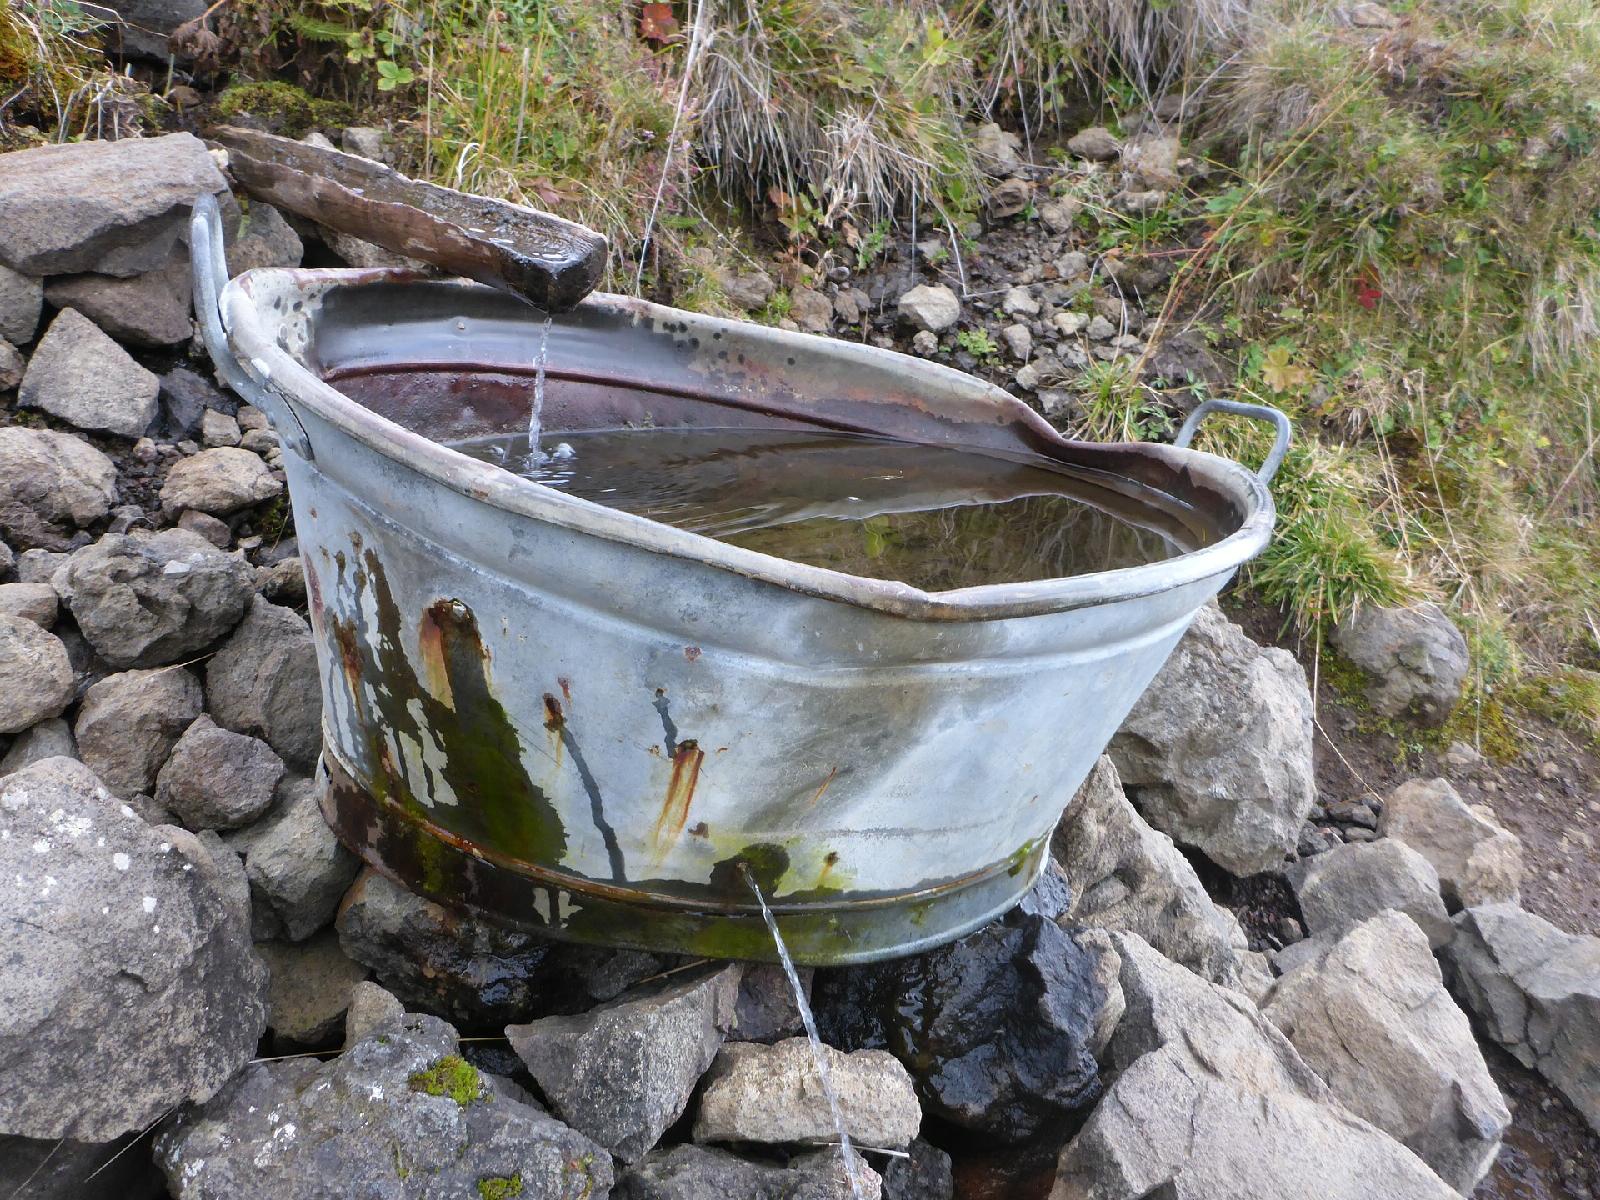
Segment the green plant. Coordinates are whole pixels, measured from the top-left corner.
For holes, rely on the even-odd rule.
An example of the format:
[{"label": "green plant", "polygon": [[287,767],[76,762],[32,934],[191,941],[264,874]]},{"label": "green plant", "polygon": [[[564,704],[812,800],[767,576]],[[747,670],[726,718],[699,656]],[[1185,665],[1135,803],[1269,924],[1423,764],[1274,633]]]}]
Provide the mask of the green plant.
[{"label": "green plant", "polygon": [[999,348],[989,335],[986,329],[979,327],[958,331],[956,335],[957,346],[982,361],[992,360],[998,353]]},{"label": "green plant", "polygon": [[478,1071],[458,1055],[448,1055],[437,1060],[425,1069],[413,1073],[407,1078],[411,1090],[429,1095],[449,1098],[462,1108],[475,1101],[485,1098],[487,1089]]}]

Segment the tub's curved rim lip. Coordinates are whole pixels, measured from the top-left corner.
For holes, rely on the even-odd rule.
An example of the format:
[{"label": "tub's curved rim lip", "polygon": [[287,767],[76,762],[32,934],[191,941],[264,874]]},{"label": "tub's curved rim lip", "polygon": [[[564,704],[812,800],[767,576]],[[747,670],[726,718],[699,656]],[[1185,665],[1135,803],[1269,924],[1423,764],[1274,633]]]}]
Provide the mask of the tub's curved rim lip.
[{"label": "tub's curved rim lip", "polygon": [[[257,386],[267,386],[291,408],[309,401],[316,416],[374,451],[466,497],[516,515],[718,569],[800,593],[905,618],[932,621],[980,621],[1044,615],[1154,595],[1231,573],[1266,547],[1275,521],[1275,505],[1268,488],[1254,472],[1234,461],[1200,451],[1158,443],[1104,443],[1162,457],[1172,469],[1197,468],[1215,481],[1231,485],[1247,516],[1233,533],[1200,549],[1158,562],[1069,577],[931,592],[897,581],[872,579],[770,556],[571,496],[460,453],[373,412],[322,380],[267,334],[252,294],[254,285],[286,277],[332,286],[417,281],[416,272],[392,268],[336,269],[265,268],[248,271],[229,282],[219,299],[222,321],[233,350]],[[757,331],[788,352],[812,352],[817,347],[811,335],[678,310],[626,296],[595,292],[582,303],[606,304],[639,320],[690,320],[709,330]],[[946,382],[1023,419],[1064,445],[1074,445],[1007,392],[961,371],[917,360],[918,369],[947,377]],[[882,366],[906,358],[894,351],[835,339],[828,350],[841,358]],[[484,286],[462,280],[448,281],[470,289]]]}]

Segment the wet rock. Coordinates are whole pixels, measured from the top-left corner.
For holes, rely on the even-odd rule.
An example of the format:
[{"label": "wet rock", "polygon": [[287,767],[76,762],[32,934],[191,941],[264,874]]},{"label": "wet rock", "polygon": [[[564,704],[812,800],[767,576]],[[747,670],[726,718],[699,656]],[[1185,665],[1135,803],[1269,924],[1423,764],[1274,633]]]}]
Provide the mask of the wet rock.
[{"label": "wet rock", "polygon": [[256,949],[270,973],[268,993],[268,1027],[278,1039],[296,1046],[319,1047],[327,1045],[339,1034],[354,988],[366,978],[366,968],[345,956],[335,934],[331,930],[302,943],[274,941],[256,943]]},{"label": "wet rock", "polygon": [[201,443],[208,448],[231,447],[237,446],[241,437],[241,430],[236,418],[232,415],[207,408],[202,415],[200,425]]},{"label": "wet rock", "polygon": [[52,718],[37,723],[17,735],[0,761],[0,779],[44,759],[55,757],[78,758],[70,727],[64,719]]},{"label": "wet rock", "polygon": [[154,799],[192,829],[230,829],[249,824],[264,814],[273,803],[274,791],[284,772],[284,764],[268,745],[258,739],[219,728],[210,717],[202,714],[185,729],[158,775]]},{"label": "wet rock", "polygon": [[1072,923],[1136,933],[1168,957],[1216,983],[1237,987],[1240,977],[1239,947],[1244,939],[1234,918],[1210,900],[1192,866],[1167,836],[1149,827],[1127,800],[1111,760],[1103,755],[1064,814],[1052,839],[1052,852],[1070,887],[1073,899],[1065,917]]},{"label": "wet rock", "polygon": [[1117,158],[1121,151],[1121,142],[1105,128],[1096,126],[1082,129],[1067,141],[1067,148],[1072,154],[1090,161],[1108,162]]},{"label": "wet rock", "polygon": [[263,738],[292,766],[305,771],[313,768],[321,747],[321,690],[311,632],[304,619],[292,611],[255,596],[238,627],[206,665],[207,705],[218,723],[231,730]]},{"label": "wet rock", "polygon": [[42,308],[43,288],[41,279],[19,273],[0,263],[0,339],[18,345],[25,345],[33,339]]},{"label": "wet rock", "polygon": [[110,534],[74,553],[54,574],[51,580],[89,643],[113,667],[148,667],[173,662],[203,650],[237,625],[253,595],[253,572],[241,559],[222,553],[198,535],[178,528],[149,533]]},{"label": "wet rock", "polygon": [[[750,1161],[720,1149],[683,1144],[651,1154],[620,1179],[611,1194],[613,1200],[758,1200],[852,1200],[852,1190],[837,1152],[820,1151],[794,1157],[787,1165]],[[861,1200],[879,1200],[883,1195],[880,1177],[864,1163],[861,1170]]]},{"label": "wet rock", "polygon": [[1287,875],[1309,930],[1316,935],[1335,935],[1391,909],[1406,914],[1421,928],[1435,949],[1449,942],[1452,928],[1439,889],[1439,878],[1429,861],[1405,845],[1388,839],[1371,843],[1342,845],[1292,866]]},{"label": "wet rock", "polygon": [[335,921],[346,954],[372,969],[379,981],[411,1009],[419,1008],[446,1013],[462,1021],[499,1025],[526,1015],[541,993],[540,967],[550,950],[550,943],[529,935],[446,911],[369,870],[362,873],[349,891]]},{"label": "wet rock", "polygon": [[721,967],[683,974],[650,984],[581,1015],[546,1017],[528,1024],[507,1026],[507,1038],[558,1115],[628,1164],[641,1160],[684,1111],[696,1085],[711,1064],[733,1017],[739,974],[738,967]]},{"label": "wet rock", "polygon": [[1503,901],[1516,902],[1524,869],[1520,841],[1499,823],[1488,805],[1467,805],[1446,779],[1412,780],[1398,787],[1387,799],[1377,827],[1382,836],[1406,843],[1429,861],[1437,871],[1443,896],[1451,910]]},{"label": "wet rock", "polygon": [[200,193],[224,193],[228,187],[202,141],[187,132],[158,137],[60,143],[7,154],[5,172],[0,177],[0,262],[28,275],[41,276],[87,272],[129,277],[164,265],[185,228],[193,205]]},{"label": "wet rock", "polygon": [[40,721],[59,715],[74,698],[73,672],[66,648],[57,637],[29,619],[0,612],[0,734],[20,732]]},{"label": "wet rock", "polygon": [[280,785],[281,803],[263,818],[225,838],[232,849],[243,857],[257,919],[258,931],[300,942],[332,922],[342,898],[359,870],[359,860],[342,847],[320,812],[313,780],[296,779]]},{"label": "wet rock", "polygon": [[1244,996],[1206,982],[1166,960],[1133,935],[1116,934],[1127,1011],[1112,1041],[1112,1060],[1120,1071],[1105,1097],[1061,1155],[1051,1200],[1146,1200],[1153,1197],[1228,1197],[1240,1200],[1279,1200],[1293,1196],[1316,1196],[1320,1200],[1447,1200],[1455,1194],[1407,1149],[1341,1107],[1287,1041]]},{"label": "wet rock", "polygon": [[172,827],[150,827],[114,798],[84,764],[61,758],[45,760],[0,780],[0,873],[12,886],[6,961],[0,969],[0,1056],[12,1078],[29,1084],[0,1090],[0,1127],[19,1135],[103,1141],[146,1126],[180,1103],[207,1099],[253,1052],[264,1025],[266,975],[248,940],[248,917],[220,863],[195,839]]},{"label": "wet rock", "polygon": [[117,472],[110,459],[78,437],[62,432],[10,426],[0,429],[0,533],[17,548],[65,549],[72,532],[104,517],[117,498]]},{"label": "wet rock", "polygon": [[1600,938],[1568,934],[1549,922],[1510,903],[1501,902],[1470,908],[1454,917],[1455,937],[1441,954],[1452,991],[1475,1018],[1482,1034],[1505,1048],[1525,1066],[1537,1070],[1563,1094],[1595,1130],[1600,1131]]},{"label": "wet rock", "polygon": [[56,1139],[33,1139],[0,1135],[0,1183],[16,1189],[8,1193],[8,1200],[163,1200],[167,1195],[164,1180],[151,1162],[148,1145],[141,1143],[136,1132],[114,1141],[98,1143]]},{"label": "wet rock", "polygon": [[1317,960],[1282,977],[1264,1011],[1347,1108],[1407,1146],[1456,1191],[1468,1196],[1493,1163],[1511,1117],[1479,1050],[1465,1016],[1446,992],[1427,937],[1409,917],[1390,911],[1354,927]]},{"label": "wet rock", "polygon": [[[802,1034],[803,1023],[791,986],[782,968],[774,964],[747,964],[743,970],[735,1010],[734,1023],[727,1036],[730,1040],[741,1041],[772,1042]],[[799,967],[797,971],[803,992],[809,1000],[814,972],[810,967]]]},{"label": "wet rock", "polygon": [[156,415],[159,381],[90,320],[71,308],[60,311],[32,355],[18,393],[21,407],[39,408],[81,429],[108,432],[132,439],[142,436]]},{"label": "wet rock", "polygon": [[154,1149],[175,1200],[203,1200],[224,1196],[269,1196],[276,1200],[320,1200],[332,1196],[380,1196],[403,1200],[483,1200],[482,1181],[504,1181],[501,1195],[576,1200],[605,1196],[612,1183],[611,1160],[600,1147],[534,1107],[516,1087],[463,1062],[456,1030],[437,1018],[414,1014],[380,1029],[326,1064],[311,1058],[251,1064],[205,1105],[178,1113],[160,1132]]},{"label": "wet rock", "polygon": [[884,1200],[953,1200],[954,1182],[950,1155],[920,1138],[913,1141],[909,1147],[910,1155],[908,1159],[890,1158],[882,1171]]},{"label": "wet rock", "polygon": [[[837,1128],[814,1061],[812,1046],[806,1038],[797,1036],[771,1045],[735,1041],[722,1046],[709,1072],[694,1125],[693,1138],[699,1142],[799,1144],[837,1140]],[[866,1049],[847,1054],[825,1045],[820,1048],[829,1065],[829,1073],[846,1132],[859,1145],[903,1150],[920,1130],[921,1114],[912,1080],[903,1066],[888,1052]]]},{"label": "wet rock", "polygon": [[817,973],[814,994],[824,1040],[842,1049],[886,1048],[910,1070],[926,1113],[1007,1144],[1024,1141],[1092,1103],[1099,1093],[1095,1054],[1109,1017],[1121,1008],[1109,955],[1091,940],[1099,931],[1068,933],[1043,916],[1015,914],[937,950],[895,962]]},{"label": "wet rock", "polygon": [[1442,725],[1461,698],[1470,660],[1464,636],[1436,604],[1422,604],[1407,608],[1387,608],[1364,604],[1335,626],[1332,637],[1335,647],[1368,676],[1365,696],[1378,714],[1394,718],[1408,713],[1428,725]]},{"label": "wet rock", "polygon": [[1312,761],[1312,703],[1303,670],[1287,651],[1259,647],[1213,605],[1204,606],[1168,661],[1114,737],[1108,751],[1136,807],[1148,822],[1181,844],[1195,847],[1224,869],[1241,876],[1278,868],[1294,849],[1315,795]]},{"label": "wet rock", "polygon": [[1021,164],[1021,141],[1017,134],[1003,129],[995,122],[988,122],[978,126],[973,135],[972,148],[980,166],[993,175],[999,176],[1007,174]]},{"label": "wet rock", "polygon": [[796,287],[791,294],[792,307],[789,314],[802,331],[820,334],[829,332],[832,327],[834,312],[832,303],[827,296],[810,288]]},{"label": "wet rock", "polygon": [[161,491],[162,506],[173,512],[194,509],[216,516],[225,516],[277,496],[283,492],[283,483],[274,477],[259,455],[242,448],[226,446],[203,450],[174,464]]},{"label": "wet rock", "polygon": [[901,319],[917,329],[937,333],[954,325],[960,316],[961,308],[959,300],[954,291],[943,285],[918,284],[901,295],[897,304],[897,311]]},{"label": "wet rock", "polygon": [[20,583],[0,584],[0,614],[30,621],[47,630],[55,623],[60,600],[48,583]]},{"label": "wet rock", "polygon": [[370,981],[360,981],[351,988],[345,1014],[345,1050],[349,1049],[382,1025],[399,1021],[405,1014],[404,1007],[396,997],[379,985]]},{"label": "wet rock", "polygon": [[46,297],[54,307],[75,309],[120,342],[149,347],[164,347],[186,342],[194,335],[191,313],[192,282],[188,255],[179,250],[159,269],[128,278],[102,275],[75,275],[51,279],[46,286]]},{"label": "wet rock", "polygon": [[298,267],[302,261],[304,250],[302,240],[277,208],[254,199],[239,224],[234,238],[227,247],[226,254],[230,275],[236,276],[248,270],[273,267]]},{"label": "wet rock", "polygon": [[85,694],[73,729],[80,755],[110,791],[121,798],[152,791],[159,772],[181,734],[202,712],[203,696],[198,680],[184,668],[131,671],[110,675],[91,686]]}]

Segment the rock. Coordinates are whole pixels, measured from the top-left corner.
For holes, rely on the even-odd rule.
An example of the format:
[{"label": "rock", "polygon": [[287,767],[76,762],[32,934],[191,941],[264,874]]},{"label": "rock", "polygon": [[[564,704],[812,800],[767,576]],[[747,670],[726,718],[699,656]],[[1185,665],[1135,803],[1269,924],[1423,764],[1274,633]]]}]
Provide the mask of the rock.
[{"label": "rock", "polygon": [[[379,1029],[333,1060],[299,1059],[251,1064],[204,1106],[179,1112],[159,1133],[154,1152],[176,1200],[256,1196],[284,1200],[324,1200],[328,1197],[380,1196],[397,1200],[480,1200],[491,1196],[573,1200],[607,1196],[612,1182],[611,1160],[599,1146],[540,1111],[513,1085],[473,1068],[461,1058],[457,1031],[436,1017],[413,1015]],[[481,1185],[500,1182],[499,1192]]]},{"label": "rock", "polygon": [[206,665],[207,705],[218,723],[229,729],[263,738],[291,765],[304,771],[313,768],[321,747],[321,689],[310,628],[298,614],[256,596],[238,627]]},{"label": "rock", "polygon": [[923,357],[931,357],[939,352],[939,344],[937,335],[927,330],[920,330],[913,336],[912,343],[913,352]]},{"label": "rock", "polygon": [[154,799],[192,829],[232,829],[255,822],[272,805],[275,788],[285,772],[283,762],[264,741],[220,728],[203,713],[188,726],[174,746],[158,775]]},{"label": "rock", "polygon": [[890,1158],[882,1173],[884,1200],[953,1200],[954,1182],[950,1155],[920,1138],[911,1142],[909,1159]]},{"label": "rock", "polygon": [[1136,138],[1125,144],[1120,153],[1121,163],[1133,189],[1140,189],[1170,192],[1181,186],[1177,165],[1181,151],[1179,140],[1173,137],[1147,135]]},{"label": "rock", "polygon": [[897,306],[898,314],[902,320],[921,330],[937,333],[954,325],[959,318],[961,310],[960,302],[954,291],[943,285],[918,284],[900,296]]},{"label": "rock", "polygon": [[[355,268],[402,268],[429,271],[428,265],[352,235],[336,231],[324,226],[319,228],[321,237],[328,248],[349,266]],[[311,138],[320,135],[313,134],[302,140],[312,145]],[[330,141],[324,148],[335,149]]]},{"label": "rock", "polygon": [[772,277],[758,267],[744,272],[723,271],[716,274],[725,295],[731,303],[747,311],[761,310],[771,299],[776,289]]},{"label": "rock", "polygon": [[1446,904],[1452,910],[1502,901],[1517,901],[1523,868],[1520,840],[1498,822],[1488,805],[1467,805],[1446,779],[1412,780],[1398,787],[1387,799],[1377,828],[1383,836],[1408,844],[1435,867]]},{"label": "rock", "polygon": [[1001,220],[1021,213],[1032,203],[1033,185],[1028,179],[1013,177],[1002,181],[991,190],[987,199],[987,208],[990,219]]},{"label": "rock", "polygon": [[74,676],[67,650],[60,639],[30,619],[0,612],[0,734],[20,732],[40,721],[58,716],[74,698]]},{"label": "rock", "polygon": [[791,294],[792,307],[789,314],[803,331],[818,334],[831,332],[834,313],[833,305],[827,296],[810,288],[796,287]]},{"label": "rock", "polygon": [[697,1083],[715,1058],[724,1034],[733,1021],[739,969],[726,966],[679,975],[648,985],[581,1015],[548,1017],[506,1029],[507,1038],[558,1115],[629,1165],[642,1159],[684,1111]]},{"label": "rock", "polygon": [[[1060,235],[1070,232],[1082,210],[1081,202],[1068,196],[1051,200],[1039,206],[1038,213],[1041,222],[1049,232]],[[1082,269],[1075,274],[1083,274]]]},{"label": "rock", "polygon": [[123,799],[153,790],[159,771],[184,730],[201,714],[203,697],[199,683],[189,671],[179,668],[136,670],[110,675],[91,686],[85,694],[73,730],[81,757],[112,793]]},{"label": "rock", "polygon": [[9,426],[0,428],[0,534],[17,547],[64,550],[73,531],[104,518],[117,498],[117,471],[109,458],[80,438],[61,432]]},{"label": "rock", "polygon": [[301,557],[295,556],[278,561],[267,567],[258,568],[256,574],[257,591],[268,601],[284,606],[304,604],[307,599],[305,578]]},{"label": "rock", "polygon": [[1455,936],[1442,955],[1453,993],[1475,1017],[1482,1033],[1549,1080],[1596,1130],[1600,1132],[1600,938],[1570,934],[1506,901],[1466,909],[1454,918]]},{"label": "rock", "polygon": [[356,983],[350,990],[345,1015],[345,1038],[344,1049],[348,1050],[381,1026],[398,1021],[405,1015],[404,1007],[397,998],[378,984],[365,980]]},{"label": "rock", "polygon": [[1001,338],[1014,359],[1025,362],[1031,356],[1033,348],[1033,335],[1025,324],[1015,323],[1002,329]]},{"label": "rock", "polygon": [[1386,608],[1364,604],[1335,626],[1331,639],[1338,651],[1367,675],[1366,698],[1376,712],[1389,718],[1410,714],[1427,725],[1442,725],[1460,700],[1471,661],[1464,636],[1437,605],[1421,604],[1408,608]]},{"label": "rock", "polygon": [[241,431],[235,416],[207,408],[202,415],[200,425],[201,443],[208,448],[216,448],[237,446],[241,437]]},{"label": "rock", "polygon": [[1061,335],[1069,337],[1076,336],[1084,331],[1090,322],[1090,318],[1085,314],[1073,312],[1056,313],[1052,318],[1052,324]]},{"label": "rock", "polygon": [[0,584],[0,614],[30,621],[47,630],[55,623],[58,607],[58,598],[52,587],[46,583],[18,583]]},{"label": "rock", "polygon": [[252,1055],[264,1025],[266,973],[250,949],[247,911],[234,902],[219,865],[196,840],[170,827],[151,828],[109,793],[86,765],[58,757],[35,763],[0,782],[0,874],[10,886],[8,954],[0,979],[0,1062],[29,1086],[0,1089],[0,1128],[27,1137],[102,1141],[148,1126],[179,1103],[205,1100]]},{"label": "rock", "polygon": [[1056,265],[1059,276],[1064,280],[1070,280],[1077,279],[1088,274],[1090,269],[1090,262],[1088,256],[1080,251],[1070,251],[1057,260]]},{"label": "rock", "polygon": [[1241,876],[1280,867],[1286,854],[1292,853],[1315,796],[1312,762],[1312,702],[1303,671],[1287,651],[1258,647],[1213,605],[1203,607],[1169,660],[1114,737],[1108,751],[1136,807],[1151,824],[1183,845],[1193,846],[1230,873]]},{"label": "rock", "polygon": [[346,152],[376,161],[385,161],[384,147],[387,139],[384,130],[369,126],[355,126],[345,128],[340,135],[343,148]]},{"label": "rock", "polygon": [[1073,154],[1088,161],[1108,162],[1117,158],[1121,151],[1121,142],[1105,128],[1096,126],[1082,129],[1067,141],[1067,148]]},{"label": "rock", "polygon": [[121,54],[149,58],[165,66],[171,54],[186,61],[189,52],[180,45],[169,43],[169,37],[180,26],[201,16],[207,10],[205,0],[115,0],[107,6],[123,19],[115,23],[109,35],[109,48]]},{"label": "rock", "polygon": [[1072,901],[1066,917],[1072,923],[1135,933],[1167,957],[1211,981],[1232,987],[1240,983],[1240,960],[1235,946],[1243,940],[1234,917],[1211,901],[1194,870],[1169,837],[1149,827],[1127,800],[1111,760],[1103,755],[1065,812],[1052,838],[1052,852],[1070,886]]},{"label": "rock", "polygon": [[50,718],[36,723],[18,734],[0,761],[0,779],[44,759],[56,757],[78,758],[70,727],[64,719]]},{"label": "rock", "polygon": [[858,325],[871,309],[871,301],[867,294],[856,288],[841,288],[833,298],[833,311],[836,318],[845,325]]},{"label": "rock", "polygon": [[1301,1195],[1324,1200],[1449,1200],[1454,1194],[1409,1151],[1341,1107],[1287,1041],[1243,995],[1207,983],[1165,959],[1132,934],[1113,935],[1121,961],[1121,983],[1128,1009],[1112,1041],[1111,1056],[1119,1072],[1105,1097],[1061,1155],[1051,1200],[1211,1200],[1280,1200]]},{"label": "rock", "polygon": [[1002,301],[1002,308],[1007,314],[1015,316],[1036,316],[1040,310],[1039,302],[1033,297],[1028,288],[1021,286],[1013,286],[1006,291]]},{"label": "rock", "polygon": [[1021,139],[1014,133],[1003,130],[996,122],[988,122],[978,126],[973,135],[972,148],[979,164],[992,175],[999,176],[1007,174],[1021,164]]},{"label": "rock", "polygon": [[183,367],[175,367],[160,378],[160,396],[164,409],[163,427],[167,436],[175,440],[187,437],[198,430],[205,411],[211,409],[231,413],[236,405],[195,372]]},{"label": "rock", "polygon": [[1169,193],[1161,190],[1145,190],[1143,191],[1123,191],[1112,197],[1111,204],[1116,210],[1133,215],[1142,215],[1157,211],[1166,203]]},{"label": "rock", "polygon": [[[771,1045],[736,1041],[723,1046],[709,1072],[692,1134],[697,1142],[800,1144],[837,1140],[837,1128],[819,1079],[809,1040],[797,1036]],[[918,1133],[921,1120],[915,1089],[907,1070],[890,1054],[877,1050],[859,1050],[849,1055],[824,1045],[820,1048],[829,1065],[829,1074],[847,1134],[859,1145],[903,1150]]]},{"label": "rock", "polygon": [[185,228],[196,197],[203,193],[223,193],[228,187],[202,141],[190,134],[178,133],[160,137],[56,143],[6,155],[6,170],[0,177],[0,261],[23,274],[39,276],[89,272],[121,276],[135,275],[164,265]]},{"label": "rock", "polygon": [[33,353],[19,391],[19,404],[41,409],[81,429],[108,432],[132,439],[142,435],[156,415],[159,379],[136,362],[92,322],[73,309],[64,309],[55,319]]},{"label": "rock", "polygon": [[161,491],[162,506],[173,512],[195,509],[217,516],[224,516],[282,494],[283,486],[257,454],[238,447],[219,447],[201,451],[174,464]]},{"label": "rock", "polygon": [[1359,28],[1376,28],[1380,29],[1393,28],[1401,23],[1401,17],[1378,3],[1364,2],[1352,5],[1341,14],[1352,26]]},{"label": "rock", "polygon": [[1233,374],[1232,369],[1222,358],[1207,347],[1199,336],[1189,333],[1180,333],[1162,337],[1152,348],[1146,360],[1143,375],[1152,381],[1172,386],[1202,385],[1213,390],[1225,388]]},{"label": "rock", "polygon": [[328,931],[303,943],[258,942],[255,948],[270,972],[267,1024],[277,1038],[296,1046],[321,1047],[330,1043],[341,1030],[353,989],[365,979],[366,968],[345,956],[333,931]]},{"label": "rock", "polygon": [[1342,845],[1293,866],[1287,873],[1309,930],[1316,935],[1335,935],[1392,909],[1407,915],[1421,928],[1435,949],[1451,940],[1451,924],[1439,891],[1439,878],[1426,858],[1400,842],[1384,839],[1373,843]]},{"label": "rock", "polygon": [[1283,976],[1264,1011],[1347,1108],[1407,1146],[1457,1192],[1468,1196],[1495,1160],[1510,1115],[1474,1040],[1466,1018],[1447,994],[1427,936],[1408,916],[1390,911],[1349,929],[1319,960]]},{"label": "rock", "polygon": [[0,339],[18,345],[24,345],[33,340],[42,308],[43,290],[41,279],[19,273],[0,263]]},{"label": "rock", "polygon": [[167,1193],[163,1179],[150,1160],[148,1146],[136,1132],[115,1141],[99,1143],[57,1139],[32,1139],[0,1135],[0,1180],[16,1189],[8,1193],[8,1200],[165,1200]]},{"label": "rock", "polygon": [[[747,964],[743,970],[736,1005],[734,1022],[727,1035],[730,1040],[771,1042],[803,1033],[803,1022],[790,984],[782,968],[774,964]],[[809,1000],[814,972],[808,966],[797,969],[803,992]]]},{"label": "rock", "polygon": [[1085,331],[1091,340],[1104,341],[1116,335],[1117,327],[1103,315],[1096,313],[1088,322]]},{"label": "rock", "polygon": [[46,298],[54,307],[75,309],[118,341],[155,348],[187,342],[195,334],[191,319],[192,285],[188,255],[179,249],[161,269],[127,278],[103,275],[77,275],[54,278],[46,285]]},{"label": "rock", "polygon": [[57,569],[67,561],[70,555],[34,548],[23,552],[15,561],[17,579],[22,582],[51,582]]},{"label": "rock", "polygon": [[277,208],[258,200],[253,200],[238,227],[234,238],[225,251],[231,277],[249,270],[274,267],[298,267],[304,254],[302,241]]},{"label": "rock", "polygon": [[304,940],[333,921],[340,902],[359,870],[359,861],[340,844],[320,812],[313,780],[297,779],[280,786],[281,803],[259,821],[226,837],[231,848],[243,857],[257,916],[270,912],[275,924],[269,930],[292,941]]},{"label": "rock", "polygon": [[154,666],[182,659],[208,647],[238,623],[253,595],[253,572],[240,558],[221,553],[197,534],[176,528],[153,533],[107,534],[97,542],[75,552],[52,576],[52,582],[91,646],[113,667]]},{"label": "rock", "polygon": [[229,550],[232,540],[232,532],[226,522],[196,510],[191,509],[183,511],[176,523],[177,527],[199,535],[212,545],[223,551]]},{"label": "rock", "polygon": [[[852,1200],[853,1192],[838,1153],[831,1151],[810,1153],[792,1158],[787,1166],[747,1160],[720,1149],[684,1144],[651,1154],[620,1179],[611,1194],[612,1200],[839,1200]],[[862,1164],[860,1200],[881,1200],[881,1179],[870,1167]]]},{"label": "rock", "polygon": [[410,1008],[423,1008],[449,1013],[461,1020],[495,1026],[526,1015],[541,992],[540,966],[550,950],[550,943],[530,935],[446,911],[369,870],[362,873],[351,887],[337,916],[336,926],[346,954],[370,968],[382,984]]},{"label": "rock", "polygon": [[26,373],[26,361],[20,352],[10,342],[0,337],[0,393],[16,389],[20,384]]},{"label": "rock", "polygon": [[1095,1054],[1109,1016],[1121,1009],[1109,954],[1092,940],[1099,931],[1066,932],[1044,916],[1015,914],[934,951],[895,962],[817,973],[813,993],[824,1040],[841,1049],[881,1048],[890,1050],[911,1072],[926,1114],[1005,1144],[1021,1143],[1092,1103],[1099,1091]]}]

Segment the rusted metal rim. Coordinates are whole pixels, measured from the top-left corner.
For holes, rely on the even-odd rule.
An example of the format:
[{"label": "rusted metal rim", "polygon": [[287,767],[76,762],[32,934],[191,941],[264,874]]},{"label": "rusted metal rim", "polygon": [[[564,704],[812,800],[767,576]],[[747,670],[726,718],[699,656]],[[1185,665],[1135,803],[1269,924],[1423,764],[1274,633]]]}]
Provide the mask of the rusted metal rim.
[{"label": "rusted metal rim", "polygon": [[[242,368],[298,416],[315,416],[392,461],[458,493],[501,510],[593,536],[692,561],[793,591],[914,620],[933,621],[995,620],[1073,610],[1151,595],[1230,573],[1265,547],[1276,516],[1270,492],[1254,472],[1235,462],[1195,450],[1139,442],[1126,447],[1157,459],[1175,474],[1191,472],[1227,492],[1244,515],[1236,531],[1200,549],[1160,562],[1067,578],[976,587],[933,593],[898,582],[869,579],[771,557],[577,498],[468,457],[385,418],[344,395],[291,355],[268,331],[252,292],[287,283],[310,304],[332,287],[414,282],[416,273],[400,270],[268,270],[249,271],[228,284],[219,301],[223,324]],[[961,372],[917,361],[917,369],[1016,419],[1021,413],[1036,434],[1063,446],[1075,446],[1014,398]],[[594,294],[579,306],[603,305],[638,322],[687,322],[707,335],[727,330],[749,331],[748,324],[687,313],[627,297]],[[826,347],[833,358],[881,370],[908,361],[894,352],[833,340]],[[807,335],[763,328],[775,348],[799,355],[816,353],[818,343]],[[454,285],[472,289],[481,286],[462,281]]]}]

